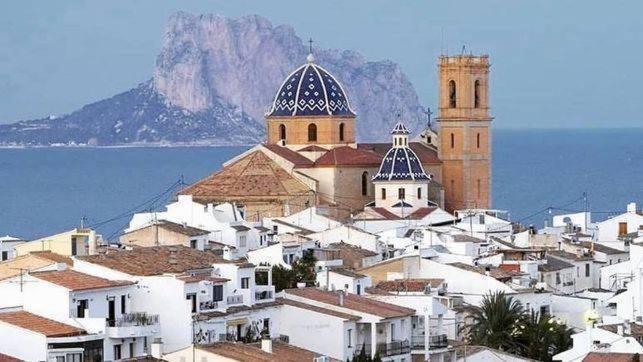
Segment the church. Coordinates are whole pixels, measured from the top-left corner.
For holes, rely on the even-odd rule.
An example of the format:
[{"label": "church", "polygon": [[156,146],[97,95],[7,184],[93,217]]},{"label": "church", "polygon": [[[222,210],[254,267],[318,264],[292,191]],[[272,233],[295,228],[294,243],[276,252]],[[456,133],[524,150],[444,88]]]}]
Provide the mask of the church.
[{"label": "church", "polygon": [[393,129],[390,143],[357,143],[355,131],[359,116],[351,107],[349,99],[339,80],[315,61],[314,56],[309,54],[305,63],[288,75],[276,92],[270,111],[266,114],[267,132],[266,140],[223,164],[222,169],[184,188],[179,194],[192,195],[194,200],[203,204],[233,202],[242,210],[247,220],[288,215],[313,206],[329,215],[341,218],[367,213],[369,218],[422,218],[431,208],[440,207],[450,211],[467,208],[489,208],[491,195],[491,139],[488,94],[489,59],[486,55],[479,56],[469,55],[441,56],[438,63],[439,77],[439,99],[438,130],[429,127],[413,139],[400,119]]}]

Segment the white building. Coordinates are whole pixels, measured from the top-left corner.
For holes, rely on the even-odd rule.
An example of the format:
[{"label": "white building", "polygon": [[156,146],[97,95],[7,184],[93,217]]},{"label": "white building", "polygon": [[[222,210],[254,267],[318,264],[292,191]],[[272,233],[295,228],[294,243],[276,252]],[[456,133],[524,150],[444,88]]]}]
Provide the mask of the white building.
[{"label": "white building", "polygon": [[596,236],[596,240],[603,242],[615,241],[619,238],[631,233],[637,233],[639,229],[643,226],[643,216],[637,211],[635,202],[627,205],[627,212],[595,224],[597,231]]},{"label": "white building", "polygon": [[17,245],[24,243],[25,241],[19,238],[13,237],[8,235],[0,238],[0,262],[9,260],[13,259],[16,255],[14,248]]},{"label": "white building", "polygon": [[344,292],[358,295],[362,295],[365,289],[371,287],[371,278],[367,275],[362,274],[342,267],[331,268],[327,267],[317,272],[316,279],[316,285],[320,288],[333,291],[344,291]]}]

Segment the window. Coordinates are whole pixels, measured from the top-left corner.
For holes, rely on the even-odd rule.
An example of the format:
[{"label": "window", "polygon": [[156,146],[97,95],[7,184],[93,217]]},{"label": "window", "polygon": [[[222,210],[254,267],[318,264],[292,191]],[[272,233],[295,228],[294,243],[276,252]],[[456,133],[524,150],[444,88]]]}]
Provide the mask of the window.
[{"label": "window", "polygon": [[340,123],[339,126],[339,139],[340,141],[344,141],[344,123]]},{"label": "window", "polygon": [[121,314],[127,313],[126,312],[126,295],[121,295]]},{"label": "window", "polygon": [[619,222],[618,227],[619,225],[619,236],[623,236],[623,235],[627,234],[627,222]]},{"label": "window", "polygon": [[309,124],[308,129],[308,141],[313,142],[317,141],[317,128],[315,124]]},{"label": "window", "polygon": [[394,145],[397,146],[398,145],[397,138],[394,138]]},{"label": "window", "polygon": [[121,353],[121,345],[114,345],[114,360],[120,359],[122,358]]},{"label": "window", "polygon": [[356,293],[357,295],[361,295],[361,286],[362,285],[358,284],[356,286]]},{"label": "window", "polygon": [[361,180],[361,192],[363,196],[367,196],[368,194],[368,179],[367,181],[368,175],[368,171],[367,173],[366,171],[362,173]]},{"label": "window", "polygon": [[480,198],[481,198],[481,180],[479,179],[477,179],[477,197]]},{"label": "window", "polygon": [[455,147],[455,137],[454,133],[451,133],[450,136],[450,140],[451,148],[454,149]]},{"label": "window", "polygon": [[134,342],[130,342],[129,345],[129,356],[130,358],[134,358],[135,356],[135,344]]},{"label": "window", "polygon": [[77,239],[74,237],[72,237],[71,241],[71,245],[72,251],[71,249],[71,254],[75,256],[76,254],[77,256]]},{"label": "window", "polygon": [[86,299],[82,299],[84,300],[78,300],[77,303],[77,308],[76,317],[79,318],[85,318],[85,312],[88,308],[88,300]]},{"label": "window", "polygon": [[476,139],[477,147],[479,150],[480,146],[480,141],[481,137],[480,133],[477,133],[476,135]]},{"label": "window", "polygon": [[190,248],[195,249],[197,248],[197,240],[193,239],[194,240],[190,240]]},{"label": "window", "polygon": [[474,108],[479,108],[480,106],[480,90],[481,92],[480,85],[480,81],[478,80],[477,79],[474,83]]},{"label": "window", "polygon": [[348,329],[348,348],[351,348],[352,346],[352,329]]},{"label": "window", "polygon": [[400,200],[404,200],[405,198],[405,189],[403,188],[399,188],[398,191],[398,199]]},{"label": "window", "polygon": [[561,284],[560,273],[558,272],[556,272],[556,285],[557,285]]},{"label": "window", "polygon": [[456,99],[456,84],[454,80],[450,80],[449,83],[449,108],[455,108],[457,104]]},{"label": "window", "polygon": [[386,199],[386,190],[387,189],[383,188],[381,190],[381,199],[384,200]]},{"label": "window", "polygon": [[245,278],[241,278],[241,288],[244,289],[248,289],[249,287],[249,277],[243,277]]},{"label": "window", "polygon": [[196,294],[194,293],[188,293],[190,294],[186,294],[186,300],[190,300],[191,302],[191,311],[192,313],[196,313],[197,311]]},{"label": "window", "polygon": [[585,265],[585,277],[589,277],[590,275],[590,265],[591,264],[587,263]]},{"label": "window", "polygon": [[394,323],[390,323],[390,330],[391,340],[395,340],[395,327]]},{"label": "window", "polygon": [[2,255],[1,256],[0,261],[3,261],[8,260],[8,251],[2,251]]},{"label": "window", "polygon": [[214,285],[213,288],[213,295],[212,300],[216,302],[224,300],[223,299],[223,286],[221,285]]},{"label": "window", "polygon": [[422,198],[422,188],[420,187],[418,187],[417,192],[417,198],[420,199]]},{"label": "window", "polygon": [[580,267],[578,266],[576,267],[577,271],[577,277],[580,277]]},{"label": "window", "polygon": [[69,353],[67,354],[66,355],[66,362],[82,362],[83,358],[83,357],[82,353]]},{"label": "window", "polygon": [[246,247],[246,237],[247,239],[246,235],[240,235],[239,238],[239,247]]},{"label": "window", "polygon": [[285,140],[286,138],[286,126],[284,124],[280,124],[279,129],[279,139],[281,140]]}]

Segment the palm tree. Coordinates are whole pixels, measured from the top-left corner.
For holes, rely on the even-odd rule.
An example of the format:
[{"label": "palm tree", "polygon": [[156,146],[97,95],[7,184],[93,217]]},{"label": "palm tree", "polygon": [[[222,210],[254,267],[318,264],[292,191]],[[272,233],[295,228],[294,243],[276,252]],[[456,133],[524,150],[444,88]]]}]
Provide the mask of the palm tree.
[{"label": "palm tree", "polygon": [[547,314],[540,314],[532,311],[530,314],[525,316],[521,322],[518,340],[521,347],[521,355],[531,358],[543,361],[551,361],[553,355],[557,354],[570,348],[572,343],[571,334],[574,332],[564,324],[558,323]]},{"label": "palm tree", "polygon": [[484,296],[483,300],[480,306],[475,308],[472,314],[473,323],[468,328],[468,336],[470,343],[515,353],[519,351],[519,345],[517,340],[518,332],[518,325],[523,317],[523,308],[521,303],[509,296],[506,296],[504,292],[494,292]]}]

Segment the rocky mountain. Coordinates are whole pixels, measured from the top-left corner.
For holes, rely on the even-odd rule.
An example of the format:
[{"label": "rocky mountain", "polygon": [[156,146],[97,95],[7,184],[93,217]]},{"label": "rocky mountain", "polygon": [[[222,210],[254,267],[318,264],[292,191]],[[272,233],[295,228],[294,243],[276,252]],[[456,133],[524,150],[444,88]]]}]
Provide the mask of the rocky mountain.
[{"label": "rocky mountain", "polygon": [[[262,140],[265,132],[263,116],[269,108],[277,88],[288,74],[305,61],[308,49],[290,26],[274,26],[267,20],[258,16],[249,16],[233,19],[215,15],[194,15],[179,11],[169,19],[162,49],[157,59],[153,78],[128,91],[86,106],[70,114],[59,117],[25,121],[0,126],[0,145],[55,145],[196,144],[220,145],[256,143]],[[316,62],[328,70],[343,84],[353,108],[357,113],[358,140],[363,141],[387,140],[389,131],[397,120],[396,114],[400,113],[410,129],[421,130],[425,118],[415,90],[398,65],[389,61],[367,61],[358,52],[315,48]]]}]

